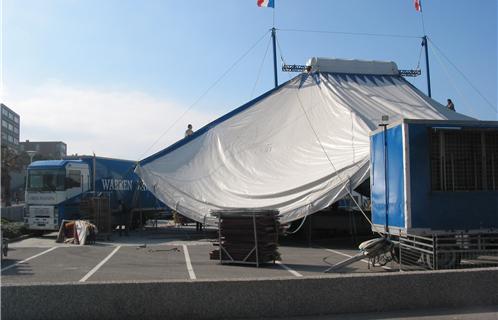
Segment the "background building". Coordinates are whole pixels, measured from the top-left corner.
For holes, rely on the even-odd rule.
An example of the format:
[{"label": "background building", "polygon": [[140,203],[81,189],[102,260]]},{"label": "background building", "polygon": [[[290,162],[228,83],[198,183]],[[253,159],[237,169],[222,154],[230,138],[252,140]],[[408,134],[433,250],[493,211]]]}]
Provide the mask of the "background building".
[{"label": "background building", "polygon": [[35,159],[61,159],[67,156],[67,147],[66,143],[59,141],[31,141],[27,140],[20,143],[20,151],[36,151]]},{"label": "background building", "polygon": [[2,103],[1,106],[1,160],[1,197],[2,205],[8,206],[12,203],[23,200],[25,183],[26,169],[31,160],[30,156],[25,151],[36,151],[32,160],[63,159],[67,154],[67,146],[64,142],[58,141],[32,141],[20,142],[20,116],[11,109]]},{"label": "background building", "polygon": [[16,151],[19,151],[20,124],[20,116],[11,109],[2,103],[1,106],[1,145],[6,146]]},{"label": "background building", "polygon": [[0,104],[1,110],[0,114],[1,122],[1,196],[2,206],[10,206],[12,200],[14,200],[18,194],[12,190],[18,190],[24,186],[24,180],[23,171],[25,166],[20,151],[19,139],[20,135],[20,116],[11,109],[2,103]]}]

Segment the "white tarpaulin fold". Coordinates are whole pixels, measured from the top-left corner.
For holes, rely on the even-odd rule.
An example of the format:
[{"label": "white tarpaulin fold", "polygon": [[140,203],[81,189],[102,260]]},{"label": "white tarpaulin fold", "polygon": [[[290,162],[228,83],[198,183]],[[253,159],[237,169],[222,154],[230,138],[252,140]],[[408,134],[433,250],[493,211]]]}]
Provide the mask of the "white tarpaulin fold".
[{"label": "white tarpaulin fold", "polygon": [[[320,59],[315,59],[312,73],[299,75],[275,89],[224,116],[164,150],[141,161],[136,171],[150,191],[163,202],[183,215],[200,222],[206,222],[211,210],[243,208],[276,209],[280,211],[281,222],[289,222],[325,208],[341,198],[369,177],[369,132],[377,128],[383,115],[388,115],[390,123],[403,118],[418,119],[441,119],[466,120],[470,118],[450,110],[424,95],[398,74],[394,63],[390,63],[387,69],[394,72],[383,72],[387,63],[371,62],[362,70],[362,61],[336,60],[341,72],[333,72],[334,60],[327,60],[320,69]],[[348,62],[353,73],[346,73]]]}]

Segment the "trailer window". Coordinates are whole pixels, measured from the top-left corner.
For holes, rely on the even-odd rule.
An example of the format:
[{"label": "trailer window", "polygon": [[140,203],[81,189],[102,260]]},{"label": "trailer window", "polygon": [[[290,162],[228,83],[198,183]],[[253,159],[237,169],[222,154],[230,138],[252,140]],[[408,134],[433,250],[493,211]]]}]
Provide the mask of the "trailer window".
[{"label": "trailer window", "polygon": [[67,189],[72,188],[77,188],[81,187],[81,175],[80,171],[74,170],[69,170],[69,172],[68,176],[66,180],[66,187]]},{"label": "trailer window", "polygon": [[498,130],[494,129],[457,129],[453,130],[449,129],[431,129],[429,134],[431,145],[431,178],[432,190],[437,191],[494,191],[498,190]]},{"label": "trailer window", "polygon": [[44,170],[40,169],[32,169],[28,171],[28,184],[27,191],[37,191],[41,192],[52,191],[64,191],[65,174],[65,170],[55,169],[48,169]]}]

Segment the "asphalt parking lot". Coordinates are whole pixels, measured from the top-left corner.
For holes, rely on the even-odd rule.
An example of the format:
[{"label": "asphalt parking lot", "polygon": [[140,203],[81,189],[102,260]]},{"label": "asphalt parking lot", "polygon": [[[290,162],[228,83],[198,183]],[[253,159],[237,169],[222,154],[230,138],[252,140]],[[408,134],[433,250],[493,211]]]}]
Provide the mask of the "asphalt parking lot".
[{"label": "asphalt parking lot", "polygon": [[[186,280],[209,279],[250,279],[288,277],[302,277],[322,275],[330,265],[322,260],[326,257],[329,264],[337,263],[357,253],[353,245],[340,241],[308,246],[298,242],[294,243],[286,241],[278,247],[282,260],[276,263],[265,264],[259,267],[247,265],[222,264],[217,260],[209,260],[209,252],[216,248],[213,244],[215,241],[213,232],[197,233],[194,228],[183,227],[179,229],[151,229],[132,233],[127,236],[112,235],[112,240],[84,246],[55,243],[55,233],[40,237],[27,239],[10,244],[7,258],[2,261],[1,268],[2,283],[42,283],[120,281],[149,280]],[[367,261],[363,259],[339,271],[345,273],[382,272],[395,270],[395,266],[380,268],[369,267]]]}]

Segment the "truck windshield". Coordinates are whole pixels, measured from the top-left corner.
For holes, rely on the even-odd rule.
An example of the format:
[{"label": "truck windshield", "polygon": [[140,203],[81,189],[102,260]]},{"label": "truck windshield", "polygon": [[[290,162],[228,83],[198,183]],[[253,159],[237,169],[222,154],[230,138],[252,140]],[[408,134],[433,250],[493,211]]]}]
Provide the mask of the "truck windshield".
[{"label": "truck windshield", "polygon": [[27,191],[63,191],[65,186],[65,171],[58,169],[44,169],[46,170],[38,169],[33,169],[28,171],[28,176]]}]

